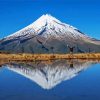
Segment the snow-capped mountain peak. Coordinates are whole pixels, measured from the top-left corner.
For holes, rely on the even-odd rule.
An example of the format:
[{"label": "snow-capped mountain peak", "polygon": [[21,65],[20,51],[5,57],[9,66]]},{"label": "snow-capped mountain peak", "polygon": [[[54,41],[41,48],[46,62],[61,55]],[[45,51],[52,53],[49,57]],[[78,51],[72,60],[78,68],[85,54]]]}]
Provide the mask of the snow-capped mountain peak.
[{"label": "snow-capped mountain peak", "polygon": [[60,21],[54,17],[49,14],[44,14],[46,15],[43,15],[32,24],[38,24],[38,25],[42,23],[49,23],[55,21],[61,23],[61,21]]},{"label": "snow-capped mountain peak", "polygon": [[48,27],[46,28],[51,29],[56,30],[54,29],[58,30],[62,30],[60,29],[66,30],[63,28],[68,28],[66,29],[70,28],[70,32],[72,28],[73,30],[76,29],[78,29],[68,24],[63,23],[59,20],[49,14],[45,14],[47,15],[43,15],[29,26],[30,27],[34,26],[32,27],[35,28],[39,29],[43,27]]},{"label": "snow-capped mountain peak", "polygon": [[15,32],[15,33],[8,36],[6,37],[16,37],[26,35],[28,33],[33,35],[34,34],[38,35],[39,33],[39,35],[43,33],[46,33],[45,36],[49,35],[47,34],[52,35],[59,35],[56,33],[60,33],[60,35],[64,34],[68,33],[66,32],[73,33],[74,31],[74,34],[72,35],[79,34],[78,32],[76,33],[75,33],[77,29],[77,28],[74,27],[68,24],[63,23],[54,17],[49,14],[44,14],[46,15],[43,15],[34,22],[28,26],[22,29],[17,32]]},{"label": "snow-capped mountain peak", "polygon": [[[69,51],[68,45],[72,47],[73,45],[75,48],[74,52],[87,52],[91,50],[91,52],[99,52],[100,50],[100,41],[93,39],[85,34],[81,32],[81,31],[74,27],[68,24],[66,24],[62,22],[48,14],[45,15],[43,15],[34,22],[26,27],[8,36],[1,40],[0,45],[0,50],[5,51],[7,51],[17,53],[21,52],[28,53],[53,53],[51,52],[58,53],[66,53],[66,49],[68,53],[68,49]],[[54,51],[51,50],[51,47],[54,47]]]}]

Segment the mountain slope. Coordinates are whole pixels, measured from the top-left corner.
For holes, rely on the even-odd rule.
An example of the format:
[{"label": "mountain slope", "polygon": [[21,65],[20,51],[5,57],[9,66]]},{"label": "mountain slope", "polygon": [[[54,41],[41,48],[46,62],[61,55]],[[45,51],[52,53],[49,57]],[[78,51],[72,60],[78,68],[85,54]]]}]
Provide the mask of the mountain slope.
[{"label": "mountain slope", "polygon": [[67,24],[63,23],[50,15],[46,14],[47,15],[43,15],[38,19],[34,22],[28,26],[22,29],[17,32],[6,37],[0,41],[0,49],[1,51],[5,51],[13,53],[19,53],[23,52],[28,53],[53,53],[51,52],[58,53],[64,53],[69,52],[68,46],[73,47],[71,46],[75,46],[74,52],[90,52],[88,51],[95,52],[100,52],[100,41],[95,39],[93,39],[89,37],[83,33],[81,32],[76,28]]}]

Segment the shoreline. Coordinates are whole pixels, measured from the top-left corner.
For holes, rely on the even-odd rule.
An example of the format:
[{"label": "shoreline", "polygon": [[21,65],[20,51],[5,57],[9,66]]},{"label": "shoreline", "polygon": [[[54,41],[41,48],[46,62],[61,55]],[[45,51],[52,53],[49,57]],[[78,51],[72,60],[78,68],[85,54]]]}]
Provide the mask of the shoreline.
[{"label": "shoreline", "polygon": [[20,60],[18,61],[30,60],[34,61],[35,60],[49,60],[64,59],[100,59],[100,53],[86,53],[72,54],[28,54],[24,53],[16,54],[9,54],[4,53],[0,54],[0,59],[4,60],[2,59],[7,60]]}]

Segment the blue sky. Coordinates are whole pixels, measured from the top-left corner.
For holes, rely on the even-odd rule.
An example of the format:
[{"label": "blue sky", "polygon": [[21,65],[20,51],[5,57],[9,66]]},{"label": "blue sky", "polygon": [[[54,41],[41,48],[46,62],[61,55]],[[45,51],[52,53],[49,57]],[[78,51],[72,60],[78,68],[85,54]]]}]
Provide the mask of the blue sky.
[{"label": "blue sky", "polygon": [[47,13],[52,15],[53,16],[57,18],[63,22],[67,23],[76,27],[82,31],[90,36],[95,38],[100,39],[100,0],[0,0],[0,38],[2,38],[19,30],[30,24],[42,15]]}]

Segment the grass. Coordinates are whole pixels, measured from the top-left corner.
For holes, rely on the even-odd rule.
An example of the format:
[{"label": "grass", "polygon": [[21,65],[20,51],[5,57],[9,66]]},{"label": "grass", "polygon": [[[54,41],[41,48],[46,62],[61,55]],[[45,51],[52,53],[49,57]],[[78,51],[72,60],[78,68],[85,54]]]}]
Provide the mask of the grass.
[{"label": "grass", "polygon": [[24,61],[26,60],[27,61],[42,60],[48,60],[63,59],[100,59],[100,53],[86,53],[72,54],[23,54],[25,53],[19,54],[7,54],[3,53],[1,54],[0,55],[0,59],[5,60],[13,60],[11,61],[15,60]]}]

